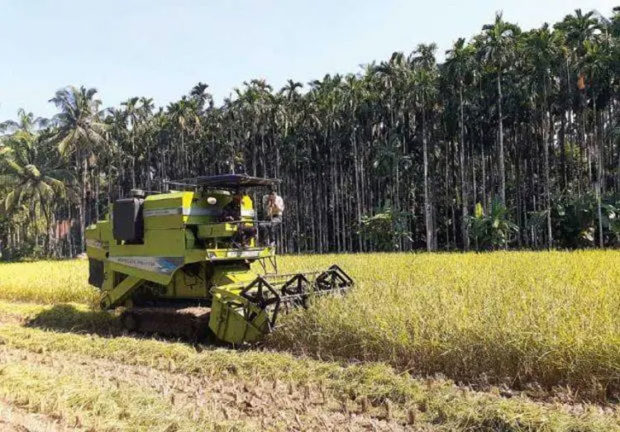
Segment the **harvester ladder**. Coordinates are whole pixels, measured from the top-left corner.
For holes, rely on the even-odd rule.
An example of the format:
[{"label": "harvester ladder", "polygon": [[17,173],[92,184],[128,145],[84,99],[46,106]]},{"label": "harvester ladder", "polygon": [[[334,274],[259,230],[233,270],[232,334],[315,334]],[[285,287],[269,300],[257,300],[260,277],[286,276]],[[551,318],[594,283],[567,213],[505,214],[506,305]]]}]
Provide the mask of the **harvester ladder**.
[{"label": "harvester ladder", "polygon": [[102,309],[106,309],[111,307],[120,305],[131,293],[145,282],[145,280],[134,276],[127,276],[123,281],[105,293],[100,302]]}]

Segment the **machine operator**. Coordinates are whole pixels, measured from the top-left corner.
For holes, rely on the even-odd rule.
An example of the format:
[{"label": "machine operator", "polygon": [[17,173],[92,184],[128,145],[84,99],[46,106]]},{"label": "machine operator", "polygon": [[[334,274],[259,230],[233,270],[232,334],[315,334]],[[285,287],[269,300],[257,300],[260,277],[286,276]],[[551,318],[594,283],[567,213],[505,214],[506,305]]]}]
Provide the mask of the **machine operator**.
[{"label": "machine operator", "polygon": [[237,226],[237,232],[232,236],[232,241],[242,247],[247,247],[250,240],[256,237],[257,233],[257,229],[252,226],[247,226],[242,220],[241,212],[243,195],[241,191],[238,188],[234,193],[230,202],[223,207],[221,221],[229,223],[235,223]]}]

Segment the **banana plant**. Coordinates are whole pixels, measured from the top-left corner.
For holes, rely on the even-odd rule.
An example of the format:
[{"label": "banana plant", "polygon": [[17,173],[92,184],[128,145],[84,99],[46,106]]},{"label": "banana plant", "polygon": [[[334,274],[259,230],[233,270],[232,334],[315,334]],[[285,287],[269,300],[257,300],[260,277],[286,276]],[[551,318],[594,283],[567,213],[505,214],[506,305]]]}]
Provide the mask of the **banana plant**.
[{"label": "banana plant", "polygon": [[[555,223],[555,235],[562,246],[572,248],[596,246],[596,234],[598,227],[597,218],[596,197],[592,194],[588,194],[581,197],[574,198],[570,197],[564,199],[555,206],[553,216]],[[612,196],[603,197],[601,208],[603,235],[605,245],[612,246],[620,244],[620,200],[614,200]]]},{"label": "banana plant", "polygon": [[476,250],[481,250],[496,249],[500,247],[507,247],[508,243],[511,239],[511,234],[516,234],[519,230],[518,226],[508,219],[508,209],[502,204],[501,200],[497,198],[493,200],[489,213],[485,214],[484,210],[480,202],[476,204],[474,214],[469,220],[470,234],[475,244]]}]

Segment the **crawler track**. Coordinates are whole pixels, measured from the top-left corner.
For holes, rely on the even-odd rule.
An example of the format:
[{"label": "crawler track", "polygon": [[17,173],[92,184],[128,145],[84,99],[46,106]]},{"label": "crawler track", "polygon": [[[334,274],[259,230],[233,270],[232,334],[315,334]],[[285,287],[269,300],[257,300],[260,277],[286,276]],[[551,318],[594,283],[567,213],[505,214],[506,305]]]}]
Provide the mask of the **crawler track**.
[{"label": "crawler track", "polygon": [[123,325],[128,331],[149,334],[157,334],[169,337],[177,337],[189,340],[200,340],[205,338],[209,335],[210,331],[208,327],[211,309],[207,307],[136,307],[124,311],[121,315],[121,321]]}]

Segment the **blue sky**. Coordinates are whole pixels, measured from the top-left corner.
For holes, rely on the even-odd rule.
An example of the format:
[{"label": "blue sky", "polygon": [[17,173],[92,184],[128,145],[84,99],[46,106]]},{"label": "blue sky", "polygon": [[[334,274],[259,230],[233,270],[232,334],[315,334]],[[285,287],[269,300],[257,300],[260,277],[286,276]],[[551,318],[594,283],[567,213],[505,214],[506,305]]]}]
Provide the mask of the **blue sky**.
[{"label": "blue sky", "polygon": [[306,1],[194,0],[108,0],[104,1],[0,0],[0,40],[3,46],[0,64],[0,120],[14,117],[20,106],[43,117],[55,114],[55,107],[47,102],[58,88],[70,84],[96,87],[105,107],[115,105],[132,96],[153,96],[156,105],[164,105],[186,93],[199,81],[206,82],[218,102],[246,79],[263,78],[278,89],[289,77],[304,83],[328,73],[358,72],[361,64],[388,58],[394,50],[409,52],[419,43],[437,42],[441,56],[459,36],[471,37],[484,24],[492,21],[495,11],[503,10],[505,18],[527,28],[558,20],[578,7],[585,10],[596,9],[608,16],[615,2],[611,0],[516,0],[497,2],[488,0],[432,1],[379,0],[375,1],[323,0]]}]

